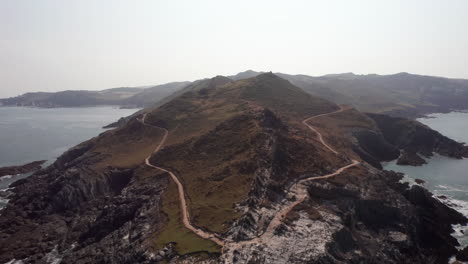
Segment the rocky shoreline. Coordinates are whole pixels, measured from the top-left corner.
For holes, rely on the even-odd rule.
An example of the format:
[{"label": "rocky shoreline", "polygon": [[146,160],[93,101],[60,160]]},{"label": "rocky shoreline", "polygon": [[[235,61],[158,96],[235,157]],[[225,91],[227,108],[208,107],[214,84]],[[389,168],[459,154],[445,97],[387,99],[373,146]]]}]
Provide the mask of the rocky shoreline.
[{"label": "rocky shoreline", "polygon": [[468,157],[468,146],[451,139],[428,127],[417,121],[404,118],[387,116],[380,114],[372,114],[368,113],[365,115],[375,123],[375,127],[356,130],[351,133],[358,140],[352,149],[361,156],[360,157],[375,167],[381,169],[381,162],[396,160],[400,165],[421,166],[427,162],[421,157],[431,158],[434,153],[453,158],[460,159]]},{"label": "rocky shoreline", "polygon": [[9,175],[13,175],[27,173],[36,171],[42,168],[42,165],[47,161],[45,160],[39,160],[41,161],[36,161],[21,165],[17,166],[12,166],[4,167],[0,168],[0,177],[6,176]]},{"label": "rocky shoreline", "polygon": [[418,155],[417,153],[405,150],[400,156],[397,161],[397,164],[400,165],[423,166],[421,165],[427,164],[426,160],[425,160]]},{"label": "rocky shoreline", "polygon": [[[188,263],[201,260],[197,255],[184,255],[172,250],[169,255],[164,248],[154,249],[148,244],[148,237],[157,230],[164,218],[159,205],[162,191],[167,188],[168,178],[160,176],[141,179],[144,166],[128,169],[108,168],[101,172],[95,171],[88,166],[100,158],[90,151],[96,141],[88,141],[66,152],[52,165],[28,178],[14,183],[11,201],[0,217],[0,262],[22,259],[24,263],[44,263],[52,255],[57,255],[63,262],[86,263],[97,261],[104,263],[153,263],[162,259],[174,263]],[[310,198],[306,203],[293,211],[286,222],[278,228],[275,240],[262,247],[252,246],[222,257],[231,257],[241,263],[244,259],[263,263],[293,254],[295,259],[285,259],[293,263],[304,263],[311,259],[318,263],[353,262],[372,261],[365,255],[380,256],[379,263],[422,263],[431,259],[438,263],[442,263],[457,253],[458,242],[451,236],[453,224],[466,225],[468,221],[465,217],[433,198],[431,193],[423,188],[400,183],[402,174],[377,170],[370,167],[359,173],[348,173],[339,179],[311,183],[308,187]],[[264,220],[265,211],[274,209],[275,201],[286,195],[273,185],[259,184],[273,177],[261,169],[248,201],[264,200],[270,206],[264,207],[257,203],[248,203],[249,210],[231,229],[244,236],[253,230],[261,230]],[[314,250],[297,254],[295,245],[300,245]],[[205,263],[216,263],[220,255],[208,255]],[[280,154],[287,157],[293,153],[287,151]],[[305,244],[295,244],[299,237]],[[298,144],[294,149],[302,149]],[[317,231],[314,226],[322,228]]]}]

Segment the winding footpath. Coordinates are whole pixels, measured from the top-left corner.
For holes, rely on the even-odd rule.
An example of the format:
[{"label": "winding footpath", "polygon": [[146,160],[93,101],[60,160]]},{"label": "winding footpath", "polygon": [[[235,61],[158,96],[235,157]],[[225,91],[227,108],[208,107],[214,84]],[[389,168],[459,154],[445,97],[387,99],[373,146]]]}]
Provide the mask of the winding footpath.
[{"label": "winding footpath", "polygon": [[[284,208],[280,209],[273,218],[264,232],[258,237],[248,240],[238,242],[225,240],[221,238],[216,234],[205,231],[192,225],[185,197],[184,187],[175,174],[170,171],[150,163],[150,157],[161,149],[168,137],[168,130],[163,128],[146,123],[146,119],[147,113],[145,113],[141,119],[138,119],[143,125],[163,130],[164,136],[152,154],[145,159],[145,164],[150,167],[168,173],[177,186],[179,197],[182,216],[182,221],[185,227],[193,232],[201,238],[210,240],[222,247],[223,247],[223,252],[227,250],[235,250],[240,248],[245,245],[264,242],[273,236],[276,229],[281,224],[288,213],[296,206],[306,200],[307,196],[307,189],[305,183],[310,181],[330,178],[335,176],[352,167],[358,166],[360,162],[353,159],[351,164],[341,167],[334,172],[326,175],[306,178],[299,181],[291,187],[290,192],[295,196],[295,201],[290,204],[283,204]],[[317,137],[321,144],[334,154],[338,155],[341,154],[325,142],[321,133],[313,126],[307,123],[310,121],[317,118],[345,111],[350,108],[340,106],[339,110],[329,113],[317,115],[304,120],[301,122],[311,130],[316,133]]]},{"label": "winding footpath", "polygon": [[316,133],[318,139],[321,143],[323,145],[329,150],[335,154],[338,155],[339,153],[325,142],[323,138],[321,133],[314,127],[312,125],[308,124],[309,121],[325,116],[334,114],[342,112],[351,108],[347,107],[340,106],[340,109],[336,111],[328,113],[316,115],[308,118],[301,122],[311,130]]},{"label": "winding footpath", "polygon": [[167,139],[168,135],[168,130],[164,128],[159,127],[146,123],[146,119],[147,113],[145,113],[142,119],[138,119],[144,125],[148,126],[163,130],[164,134],[162,139],[152,154],[148,156],[145,160],[145,164],[150,167],[160,170],[169,174],[173,181],[176,183],[178,191],[182,216],[182,221],[185,227],[193,232],[201,238],[210,240],[219,245],[224,247],[224,241],[217,237],[215,234],[209,233],[196,227],[191,224],[190,219],[189,213],[187,207],[187,203],[185,197],[185,193],[184,188],[181,182],[174,173],[161,167],[156,166],[151,164],[150,160],[151,156],[159,151],[162,147]]}]

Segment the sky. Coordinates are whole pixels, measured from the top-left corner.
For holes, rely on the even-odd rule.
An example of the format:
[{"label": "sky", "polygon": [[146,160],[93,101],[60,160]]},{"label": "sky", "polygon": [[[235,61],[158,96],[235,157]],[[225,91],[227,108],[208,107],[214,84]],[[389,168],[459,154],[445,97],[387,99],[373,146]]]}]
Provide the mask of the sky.
[{"label": "sky", "polygon": [[98,90],[107,88],[161,84],[173,81],[188,81],[220,75],[231,75],[245,70],[268,71],[317,76],[332,73],[353,72],[357,74],[391,74],[400,72],[468,79],[468,15],[468,0],[329,0],[323,1],[307,0],[301,1],[247,0],[228,1],[222,0],[98,0],[0,0],[0,98],[35,91],[84,90]]}]

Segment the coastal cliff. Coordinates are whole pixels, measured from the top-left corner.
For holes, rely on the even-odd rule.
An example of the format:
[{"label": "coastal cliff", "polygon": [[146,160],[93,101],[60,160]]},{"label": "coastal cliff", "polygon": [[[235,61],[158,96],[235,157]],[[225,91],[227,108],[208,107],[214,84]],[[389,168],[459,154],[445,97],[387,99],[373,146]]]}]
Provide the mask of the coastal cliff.
[{"label": "coastal cliff", "polygon": [[[10,201],[0,216],[0,263],[16,260],[26,263],[125,263],[434,263],[445,263],[457,253],[458,242],[451,236],[453,224],[467,225],[468,219],[439,202],[425,189],[400,183],[401,174],[379,170],[373,163],[398,156],[400,147],[420,145],[410,141],[405,144],[388,138],[391,134],[369,117],[350,107],[340,106],[312,96],[273,74],[267,73],[247,80],[231,81],[218,77],[208,80],[161,106],[131,118],[120,127],[110,130],[67,151],[51,165],[11,185]],[[447,147],[451,142],[438,139],[432,148],[443,153],[457,153]],[[207,239],[188,228],[182,212],[188,213],[190,226],[212,236]],[[413,147],[420,152],[430,150]]]}]

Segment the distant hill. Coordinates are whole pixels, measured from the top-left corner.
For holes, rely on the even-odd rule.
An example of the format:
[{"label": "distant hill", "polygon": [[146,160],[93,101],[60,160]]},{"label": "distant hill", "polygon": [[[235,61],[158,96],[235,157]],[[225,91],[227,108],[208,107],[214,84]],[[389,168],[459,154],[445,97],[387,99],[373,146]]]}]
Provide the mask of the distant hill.
[{"label": "distant hill", "polygon": [[38,92],[28,93],[15,97],[0,99],[0,105],[11,106],[44,107],[42,108],[67,107],[95,106],[97,105],[118,105],[124,107],[145,107],[153,104],[157,101],[171,94],[189,84],[189,82],[174,82],[161,85],[146,87],[129,87],[115,88],[98,91],[74,90],[55,92]]},{"label": "distant hill", "polygon": [[[332,74],[317,77],[305,75],[293,75],[281,73],[274,73],[278,76],[288,81],[312,95],[340,104],[350,105],[363,112],[378,113],[383,113],[395,116],[415,118],[428,113],[468,109],[468,80],[447,78],[400,73],[391,75],[379,75],[375,74],[363,75],[357,75],[352,73]],[[0,105],[13,106],[56,107],[68,107],[102,105],[117,105],[125,107],[157,107],[188,91],[206,89],[213,85],[213,79],[204,79],[192,82],[174,82],[150,87],[118,88],[96,91],[65,91],[53,93],[29,93],[19,96],[0,100]],[[215,82],[224,83],[252,78],[265,73],[250,70],[227,77],[217,76]]]},{"label": "distant hill", "polygon": [[174,82],[155,86],[145,89],[138,93],[132,96],[122,100],[122,104],[131,106],[133,105],[137,106],[146,107],[150,106],[156,103],[156,102],[165,98],[185,87],[191,83],[189,82]]},{"label": "distant hill", "polygon": [[[279,76],[289,81],[293,84],[316,96],[341,104],[349,104],[364,112],[383,113],[398,116],[414,117],[433,112],[443,112],[453,110],[468,109],[468,80],[453,79],[438,77],[417,75],[406,73],[401,73],[390,75],[379,75],[375,74],[363,75],[357,75],[352,73],[332,74],[316,77],[305,75],[293,75],[281,73],[275,73]],[[229,77],[234,80],[252,77],[262,73],[249,70]]]},{"label": "distant hill", "polygon": [[251,70],[246,70],[248,71],[241,72],[235,75],[229,76],[227,77],[233,80],[238,80],[245,79],[257,76],[258,75],[263,73],[265,72],[258,72]]}]

